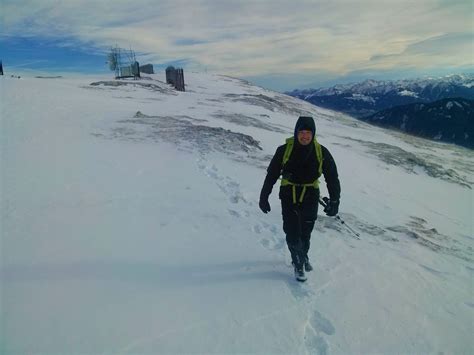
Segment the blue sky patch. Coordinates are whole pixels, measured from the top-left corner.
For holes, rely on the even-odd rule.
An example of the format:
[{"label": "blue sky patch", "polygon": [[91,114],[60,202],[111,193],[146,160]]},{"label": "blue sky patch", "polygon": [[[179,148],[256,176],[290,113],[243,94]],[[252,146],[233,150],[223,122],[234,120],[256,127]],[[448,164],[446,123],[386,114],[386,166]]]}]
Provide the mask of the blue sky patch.
[{"label": "blue sky patch", "polygon": [[71,39],[62,40],[52,39],[46,39],[34,37],[4,37],[0,43],[0,60],[2,60],[5,71],[9,68],[16,69],[26,69],[56,71],[95,72],[94,73],[109,71],[106,61],[106,54],[93,47],[88,47]]}]

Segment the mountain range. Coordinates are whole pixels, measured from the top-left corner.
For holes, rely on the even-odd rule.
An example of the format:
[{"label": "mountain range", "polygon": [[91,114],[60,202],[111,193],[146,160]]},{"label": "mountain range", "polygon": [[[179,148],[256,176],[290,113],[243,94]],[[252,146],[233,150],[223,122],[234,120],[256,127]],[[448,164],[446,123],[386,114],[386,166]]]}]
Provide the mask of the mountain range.
[{"label": "mountain range", "polygon": [[[321,107],[343,112],[357,118],[386,127],[400,129],[408,133],[428,138],[459,144],[465,146],[472,147],[473,141],[472,132],[474,128],[474,122],[472,118],[472,103],[468,101],[474,99],[474,73],[451,75],[439,78],[430,78],[390,81],[367,80],[357,83],[337,85],[329,88],[294,90],[286,94],[301,99]],[[419,104],[433,104],[428,106]],[[449,102],[456,106],[453,111],[453,106]],[[454,98],[458,101],[448,100]],[[454,102],[460,103],[459,107]],[[430,113],[435,113],[434,118]]]},{"label": "mountain range", "polygon": [[386,127],[398,129],[402,131],[422,137],[456,144],[470,148],[474,148],[474,100],[459,98],[447,98],[426,104],[419,103],[397,106],[393,108],[380,111],[370,116],[361,118],[366,122]]}]

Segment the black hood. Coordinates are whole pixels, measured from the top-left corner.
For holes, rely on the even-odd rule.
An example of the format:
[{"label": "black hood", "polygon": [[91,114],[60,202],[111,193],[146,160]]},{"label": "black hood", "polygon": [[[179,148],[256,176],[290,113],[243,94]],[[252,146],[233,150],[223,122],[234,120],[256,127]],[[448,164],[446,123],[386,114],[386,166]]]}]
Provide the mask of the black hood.
[{"label": "black hood", "polygon": [[294,135],[295,140],[297,143],[297,135],[298,131],[303,130],[311,130],[314,139],[316,130],[315,126],[315,123],[313,118],[309,116],[300,116],[297,121],[295,126]]},{"label": "black hood", "polygon": [[318,176],[318,164],[315,152],[315,144],[301,145],[298,140],[297,135],[298,131],[303,130],[311,131],[314,138],[315,132],[315,124],[313,118],[308,116],[300,116],[295,124],[294,138],[295,136],[293,149],[288,161],[283,168],[283,175],[288,177],[293,183],[312,183]]}]

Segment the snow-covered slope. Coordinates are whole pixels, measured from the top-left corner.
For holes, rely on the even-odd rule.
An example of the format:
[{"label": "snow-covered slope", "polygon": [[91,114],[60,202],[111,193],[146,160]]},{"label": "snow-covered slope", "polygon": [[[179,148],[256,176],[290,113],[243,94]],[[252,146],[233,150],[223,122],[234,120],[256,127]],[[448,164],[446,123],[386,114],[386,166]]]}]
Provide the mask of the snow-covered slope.
[{"label": "snow-covered slope", "polygon": [[[285,353],[297,354],[358,353],[471,353],[474,345],[472,338],[474,310],[473,291],[472,179],[474,168],[474,154],[466,149],[409,137],[377,128],[290,97],[249,85],[240,80],[223,76],[186,73],[187,92],[174,92],[159,74],[139,81],[114,82],[107,78],[1,78],[1,293],[0,354],[72,354]],[[260,213],[257,202],[266,167],[277,146],[292,134],[294,123],[301,113],[315,116],[319,141],[329,149],[337,162],[342,186],[341,217],[362,235],[359,241],[333,219],[320,214],[312,238],[310,256],[315,268],[304,285],[294,281],[282,228],[276,185],[271,197],[272,213]]]}]

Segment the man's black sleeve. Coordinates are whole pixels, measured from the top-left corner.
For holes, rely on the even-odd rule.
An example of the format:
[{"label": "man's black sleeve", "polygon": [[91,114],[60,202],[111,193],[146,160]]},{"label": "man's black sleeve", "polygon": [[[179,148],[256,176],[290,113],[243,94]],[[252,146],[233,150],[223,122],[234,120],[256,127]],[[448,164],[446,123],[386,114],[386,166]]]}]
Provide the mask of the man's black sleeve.
[{"label": "man's black sleeve", "polygon": [[267,199],[271,193],[274,185],[280,176],[281,172],[281,166],[285,149],[285,145],[281,145],[283,146],[278,147],[267,169],[267,174],[261,191],[260,198]]},{"label": "man's black sleeve", "polygon": [[330,200],[339,200],[341,191],[336,164],[332,156],[325,146],[321,146],[323,155],[323,172],[329,194]]}]

